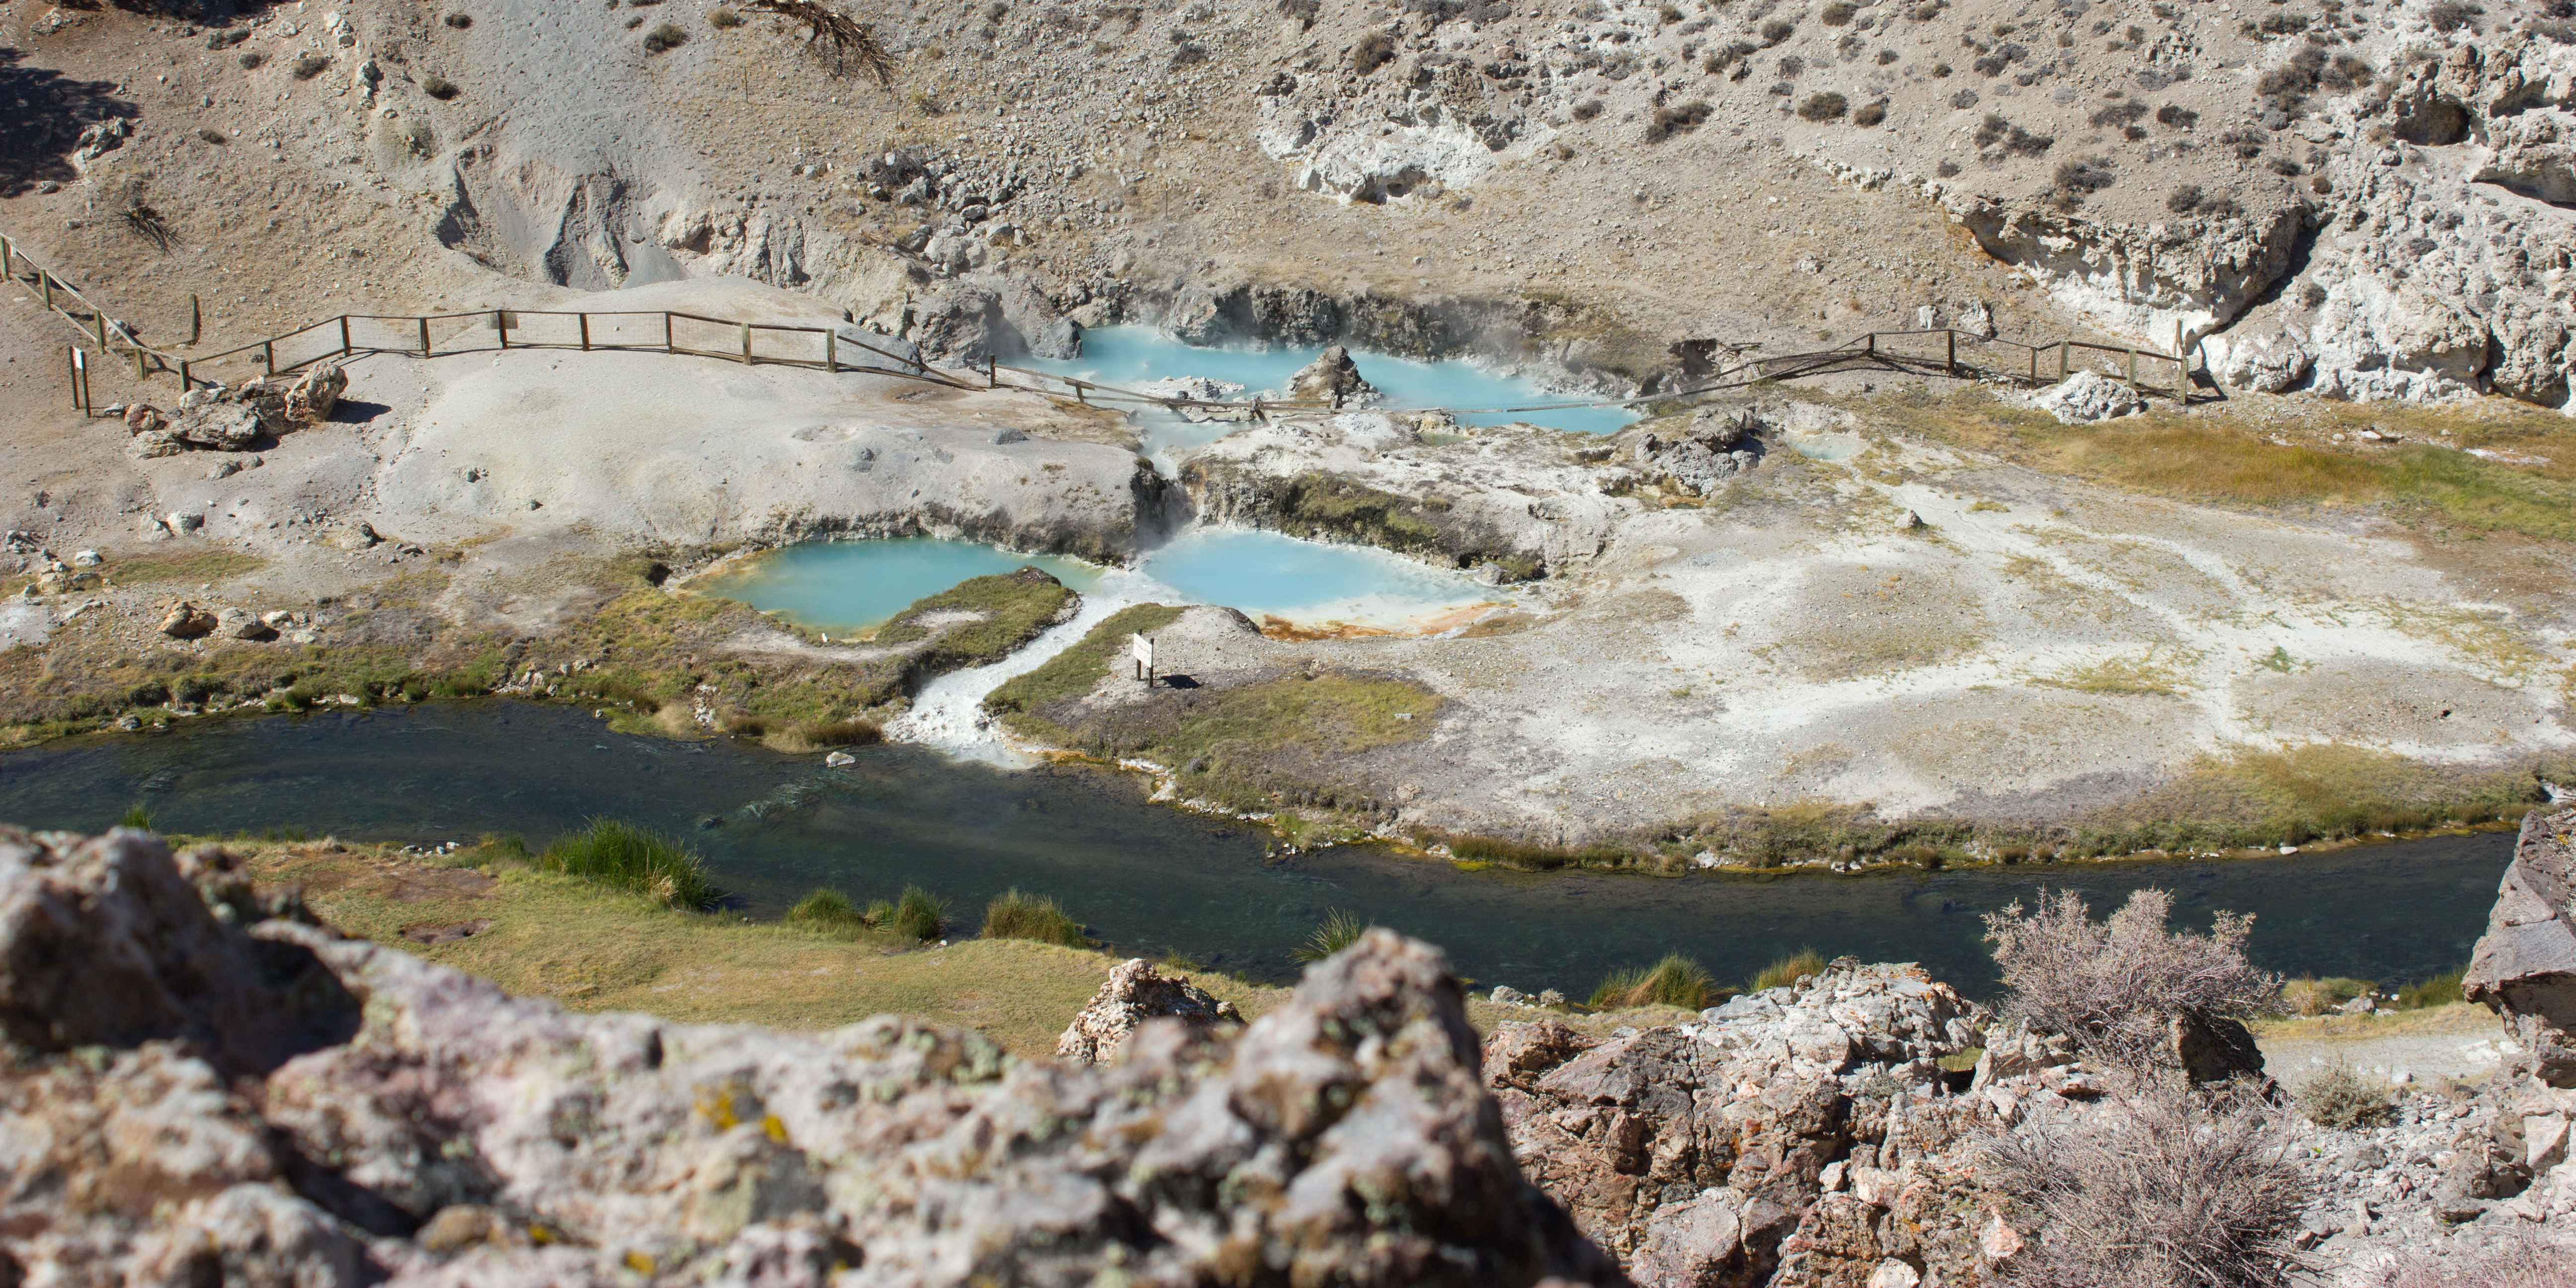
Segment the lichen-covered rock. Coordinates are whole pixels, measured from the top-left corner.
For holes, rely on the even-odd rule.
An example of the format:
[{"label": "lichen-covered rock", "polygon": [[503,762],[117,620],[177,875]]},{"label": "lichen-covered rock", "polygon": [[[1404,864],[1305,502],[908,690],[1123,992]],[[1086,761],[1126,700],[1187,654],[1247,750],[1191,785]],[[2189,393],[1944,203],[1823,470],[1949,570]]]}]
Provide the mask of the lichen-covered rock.
[{"label": "lichen-covered rock", "polygon": [[1110,1061],[1143,1023],[1150,1019],[1170,1018],[1197,1029],[1242,1024],[1236,1008],[1191,984],[1186,977],[1164,976],[1144,959],[1132,959],[1114,968],[1105,984],[1062,1034],[1056,1047],[1057,1056],[1095,1064]]},{"label": "lichen-covered rock", "polygon": [[77,1268],[72,1282],[351,1285],[827,1284],[850,1270],[887,1285],[1279,1282],[1369,1285],[1617,1284],[1620,1274],[1515,1167],[1494,1103],[1481,1089],[1460,987],[1437,950],[1381,930],[1309,972],[1296,997],[1235,1037],[1177,1024],[1141,1026],[1111,1066],[1018,1062],[979,1036],[886,1017],[825,1034],[665,1024],[641,1015],[578,1016],[390,949],[277,916],[215,855],[193,857],[201,892],[155,839],[124,831],[91,841],[0,830],[0,1020],[23,1054],[0,1072],[0,1268]]}]

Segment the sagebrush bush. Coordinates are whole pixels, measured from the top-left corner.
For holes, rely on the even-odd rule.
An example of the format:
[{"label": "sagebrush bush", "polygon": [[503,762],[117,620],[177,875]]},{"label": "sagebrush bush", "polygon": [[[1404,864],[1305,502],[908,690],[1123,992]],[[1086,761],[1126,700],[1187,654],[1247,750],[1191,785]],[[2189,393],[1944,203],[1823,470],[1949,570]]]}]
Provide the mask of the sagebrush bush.
[{"label": "sagebrush bush", "polygon": [[2389,1088],[2374,1083],[2346,1063],[2337,1062],[2296,1090],[2295,1101],[2300,1113],[2315,1125],[2336,1130],[2350,1130],[2357,1127],[2386,1125],[2393,1113],[2393,1103]]},{"label": "sagebrush bush", "polygon": [[1692,131],[1708,119],[1713,109],[1705,100],[1693,100],[1685,103],[1657,108],[1652,114],[1646,133],[1646,142],[1656,142],[1676,134]]},{"label": "sagebrush bush", "polygon": [[1756,975],[1750,986],[1752,991],[1758,992],[1779,987],[1788,987],[1822,972],[1826,964],[1821,955],[1812,949],[1803,948],[1796,953],[1773,962]]},{"label": "sagebrush bush", "polygon": [[744,25],[745,21],[739,13],[729,8],[720,7],[708,13],[708,21],[711,26],[720,30],[726,30]]},{"label": "sagebrush bush", "polygon": [[615,820],[598,819],[582,831],[555,840],[536,861],[541,868],[578,877],[609,887],[642,894],[673,909],[701,910],[714,905],[719,893],[708,879],[700,856],[683,844],[636,825]]},{"label": "sagebrush bush", "polygon": [[469,28],[473,25],[473,18],[468,14],[461,12],[450,12],[444,16],[443,21],[445,25],[453,29],[461,30]]},{"label": "sagebrush bush", "polygon": [[1713,977],[1693,959],[1673,952],[1652,967],[1617,971],[1604,978],[1592,993],[1589,1004],[1596,1009],[1618,1009],[1657,1005],[1699,1010],[1716,1000],[1717,987]]},{"label": "sagebrush bush", "polygon": [[2302,1162],[2295,1129],[2286,1117],[2254,1095],[2228,1088],[2206,1097],[2172,1080],[2157,1080],[2079,1114],[2036,1113],[1986,1145],[1982,1179],[2040,1209],[2046,1229],[2015,1261],[2011,1281],[2022,1288],[2229,1288],[2284,1285],[2298,1258],[2288,1239],[2314,1185]]},{"label": "sagebrush bush", "polygon": [[459,94],[459,87],[444,77],[433,74],[424,78],[421,83],[423,91],[431,97],[443,101],[451,100]]},{"label": "sagebrush bush", "polygon": [[987,939],[1024,939],[1076,948],[1089,946],[1080,924],[1071,918],[1052,897],[1024,893],[1016,888],[1009,888],[988,903],[981,933]]},{"label": "sagebrush bush", "polygon": [[1831,91],[1820,91],[1811,94],[1801,102],[1796,110],[1799,117],[1812,122],[1820,122],[1840,118],[1848,111],[1848,100],[1843,94]]},{"label": "sagebrush bush", "polygon": [[1879,100],[1863,105],[1853,111],[1851,118],[1852,124],[1859,127],[1875,127],[1884,122],[1888,113],[1888,103],[1884,100]]},{"label": "sagebrush bush", "polygon": [[658,54],[685,44],[689,37],[685,30],[671,22],[662,22],[644,37],[643,46],[648,54]]},{"label": "sagebrush bush", "polygon": [[2375,1288],[2563,1288],[2576,1282],[2576,1232],[2515,1222],[2485,1231],[2483,1240],[2471,1246],[2461,1237],[2438,1242],[2413,1239],[2397,1251],[2394,1261],[2380,1268],[2377,1277],[2361,1281]]},{"label": "sagebrush bush", "polygon": [[317,53],[306,53],[297,57],[288,68],[297,79],[310,79],[318,75],[329,66],[330,59]]},{"label": "sagebrush bush", "polygon": [[2088,906],[2074,890],[2042,891],[2035,912],[2017,902],[1985,919],[1986,935],[2008,992],[2002,1014],[2071,1038],[2093,1056],[2140,1071],[2169,1064],[2168,1032],[2177,1017],[2206,1025],[2264,1014],[2283,987],[2280,976],[2257,969],[2243,955],[2253,916],[2217,912],[2208,935],[2166,930],[2173,900],[2168,892],[2153,888],[2134,891],[2123,907],[2099,924],[2090,920]]},{"label": "sagebrush bush", "polygon": [[1355,44],[1350,55],[1351,65],[1355,73],[1364,76],[1369,75],[1385,64],[1396,59],[1396,50],[1392,38],[1384,31],[1372,31],[1363,36]]}]

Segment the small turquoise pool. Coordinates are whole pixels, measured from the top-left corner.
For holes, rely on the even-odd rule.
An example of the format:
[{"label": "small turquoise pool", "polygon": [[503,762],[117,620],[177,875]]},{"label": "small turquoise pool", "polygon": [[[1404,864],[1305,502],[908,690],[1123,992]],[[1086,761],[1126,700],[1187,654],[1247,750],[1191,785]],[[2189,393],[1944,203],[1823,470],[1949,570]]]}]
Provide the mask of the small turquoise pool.
[{"label": "small turquoise pool", "polygon": [[1020,555],[973,543],[926,538],[817,542],[765,552],[692,586],[698,591],[744,602],[818,630],[858,632],[883,623],[911,603],[965,580],[1034,564],[1094,598],[1123,602],[1204,603],[1234,608],[1257,619],[1271,615],[1305,627],[1345,625],[1392,631],[1421,627],[1452,611],[1496,600],[1496,592],[1462,575],[1432,568],[1372,548],[1315,543],[1260,530],[1200,529],[1183,534],[1143,556],[1134,570],[1106,569],[1060,557]]},{"label": "small turquoise pool", "polygon": [[911,604],[974,577],[1011,572],[1025,565],[1038,566],[1076,590],[1087,590],[1104,572],[1096,566],[1063,557],[1013,554],[987,545],[929,538],[900,538],[799,544],[759,554],[691,585],[694,590],[747,603],[762,610],[783,612],[791,621],[825,632],[859,632],[879,626]]},{"label": "small turquoise pool", "polygon": [[[1029,367],[1131,389],[1161,378],[1200,377],[1243,385],[1245,393],[1284,392],[1291,376],[1319,356],[1321,348],[1203,348],[1182,344],[1146,326],[1119,326],[1084,332],[1080,357],[1064,360],[1024,360]],[[1549,390],[1531,378],[1496,374],[1463,360],[1421,361],[1366,351],[1353,351],[1361,375],[1382,392],[1386,409],[1505,407],[1584,401],[1589,395]],[[1519,421],[1572,431],[1607,434],[1623,428],[1635,418],[1620,408],[1578,408],[1555,411],[1461,417],[1466,424],[1495,425]],[[1227,423],[1188,424],[1176,416],[1156,415],[1151,436],[1155,446],[1196,446],[1241,427]]]}]

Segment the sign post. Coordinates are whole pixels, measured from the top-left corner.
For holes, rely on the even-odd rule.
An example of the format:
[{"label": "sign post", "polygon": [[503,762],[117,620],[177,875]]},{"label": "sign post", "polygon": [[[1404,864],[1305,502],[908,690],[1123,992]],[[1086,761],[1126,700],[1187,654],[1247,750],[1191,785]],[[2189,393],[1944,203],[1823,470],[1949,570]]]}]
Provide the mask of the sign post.
[{"label": "sign post", "polygon": [[1151,687],[1155,679],[1154,641],[1142,633],[1131,635],[1131,654],[1135,669],[1136,678]]}]

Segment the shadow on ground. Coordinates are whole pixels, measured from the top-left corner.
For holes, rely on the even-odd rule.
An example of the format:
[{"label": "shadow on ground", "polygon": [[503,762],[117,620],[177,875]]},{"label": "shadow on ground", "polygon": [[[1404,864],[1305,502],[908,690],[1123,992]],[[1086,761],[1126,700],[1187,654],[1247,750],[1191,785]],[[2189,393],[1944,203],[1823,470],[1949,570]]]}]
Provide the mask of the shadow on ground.
[{"label": "shadow on ground", "polygon": [[69,159],[84,127],[114,118],[134,118],[140,111],[134,103],[114,97],[112,82],[74,80],[52,69],[29,66],[27,51],[0,47],[0,197],[21,195],[45,180],[68,183],[81,177]]}]

